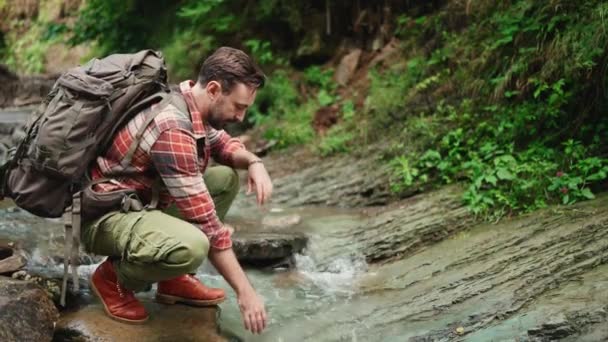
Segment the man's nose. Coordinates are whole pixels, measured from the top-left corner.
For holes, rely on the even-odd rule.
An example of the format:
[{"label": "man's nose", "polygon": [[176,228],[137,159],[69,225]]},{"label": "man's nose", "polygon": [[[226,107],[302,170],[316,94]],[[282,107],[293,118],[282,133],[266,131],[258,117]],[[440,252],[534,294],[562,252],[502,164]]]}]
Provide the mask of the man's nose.
[{"label": "man's nose", "polygon": [[237,113],[235,117],[235,118],[238,122],[242,122],[244,119],[245,115],[245,111],[243,111],[238,113]]}]

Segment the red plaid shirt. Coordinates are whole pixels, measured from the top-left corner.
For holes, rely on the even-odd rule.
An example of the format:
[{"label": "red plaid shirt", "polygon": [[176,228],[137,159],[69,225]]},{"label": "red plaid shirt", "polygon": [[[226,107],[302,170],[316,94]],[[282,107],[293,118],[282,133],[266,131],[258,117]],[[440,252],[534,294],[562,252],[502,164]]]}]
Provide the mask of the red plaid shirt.
[{"label": "red plaid shirt", "polygon": [[[232,138],[223,130],[219,131],[204,125],[202,116],[193,103],[191,88],[195,84],[191,81],[184,81],[179,85],[190,112],[190,121],[183,117],[174,105],[169,105],[161,111],[147,128],[130,164],[126,167],[120,166],[137,132],[144,123],[146,116],[154,106],[143,111],[130,120],[126,126],[118,132],[106,154],[98,157],[91,170],[93,180],[105,177],[112,178],[107,182],[99,184],[95,190],[104,192],[122,189],[135,189],[143,200],[149,201],[152,195],[152,185],[159,174],[163,182],[161,189],[159,208],[164,208],[175,202],[184,218],[200,228],[209,239],[213,248],[226,249],[232,246],[229,230],[225,228],[216,215],[215,206],[204,182],[202,174],[207,167],[210,155],[220,164],[232,166],[232,158],[235,151],[244,147],[238,139]],[[128,174],[128,176],[111,177],[115,174]],[[197,150],[197,140],[201,148]]]}]

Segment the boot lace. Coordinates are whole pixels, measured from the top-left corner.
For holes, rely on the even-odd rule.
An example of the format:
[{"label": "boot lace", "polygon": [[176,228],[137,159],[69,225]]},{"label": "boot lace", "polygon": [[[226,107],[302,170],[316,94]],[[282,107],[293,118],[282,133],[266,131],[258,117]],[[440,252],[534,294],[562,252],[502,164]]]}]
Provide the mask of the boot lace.
[{"label": "boot lace", "polygon": [[127,289],[122,286],[121,286],[119,282],[116,282],[116,289],[120,297],[120,298],[127,299],[134,299],[134,294],[131,290]]},{"label": "boot lace", "polygon": [[116,288],[118,292],[120,297],[123,298],[125,298],[125,294],[123,289],[119,282],[116,282]]}]

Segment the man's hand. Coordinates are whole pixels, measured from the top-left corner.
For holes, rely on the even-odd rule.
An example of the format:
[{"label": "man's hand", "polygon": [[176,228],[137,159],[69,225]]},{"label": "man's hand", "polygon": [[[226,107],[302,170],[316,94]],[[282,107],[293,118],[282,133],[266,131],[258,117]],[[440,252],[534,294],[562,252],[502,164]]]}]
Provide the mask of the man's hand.
[{"label": "man's hand", "polygon": [[264,304],[251,285],[238,262],[232,249],[218,250],[211,248],[209,252],[209,259],[219,272],[227,281],[235,291],[237,295],[239,308],[242,314],[244,326],[253,333],[261,333],[267,324],[267,317]]},{"label": "man's hand", "polygon": [[261,333],[265,328],[267,324],[267,316],[263,302],[257,294],[253,291],[249,291],[239,295],[238,300],[239,307],[242,315],[245,328],[255,334]]},{"label": "man's hand", "polygon": [[248,169],[248,187],[247,194],[250,194],[254,189],[256,193],[257,204],[261,206],[267,202],[270,198],[272,193],[273,186],[270,178],[264,166],[261,162],[257,162],[250,165]]}]

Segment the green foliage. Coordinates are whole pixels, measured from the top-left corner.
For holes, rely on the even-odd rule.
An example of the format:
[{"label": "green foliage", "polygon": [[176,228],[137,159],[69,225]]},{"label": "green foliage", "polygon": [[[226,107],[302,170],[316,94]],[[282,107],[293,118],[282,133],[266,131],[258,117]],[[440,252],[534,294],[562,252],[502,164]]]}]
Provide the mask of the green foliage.
[{"label": "green foliage", "polygon": [[34,23],[30,29],[24,35],[17,35],[12,33],[7,36],[6,48],[4,50],[5,62],[8,67],[14,70],[25,73],[41,73],[44,71],[45,57],[45,53],[49,46],[55,41],[62,37],[59,33],[53,36],[46,33],[47,26],[43,23]]},{"label": "green foliage", "polygon": [[339,153],[345,153],[351,150],[350,144],[356,137],[356,131],[353,127],[356,112],[354,102],[347,100],[342,103],[341,110],[341,122],[331,127],[320,140],[316,147],[317,152],[324,157]]},{"label": "green foliage", "polygon": [[[571,204],[581,200],[594,198],[590,185],[607,180],[608,159],[592,156],[592,149],[584,146],[581,142],[570,139],[558,147],[551,147],[536,141],[519,150],[515,148],[514,137],[522,134],[507,113],[518,113],[517,117],[528,109],[528,104],[523,104],[523,108],[510,108],[492,119],[471,125],[465,124],[461,119],[467,115],[450,115],[447,120],[456,120],[460,127],[448,131],[435,143],[438,149],[430,148],[414,156],[397,156],[388,162],[393,171],[391,182],[392,190],[399,193],[415,187],[421,187],[430,182],[449,183],[462,180],[467,186],[463,199],[473,213],[489,219],[498,219],[505,215],[521,211],[525,212],[545,207],[549,203]],[[448,112],[463,110],[464,105],[459,108],[450,108]],[[496,108],[489,108],[496,115]]]},{"label": "green foliage", "polygon": [[185,19],[192,24],[198,26],[205,25],[209,25],[219,32],[227,32],[237,19],[233,14],[228,14],[221,16],[216,16],[214,12],[226,1],[222,0],[191,1],[186,1],[184,5],[177,11],[177,16]]},{"label": "green foliage", "polygon": [[318,108],[314,101],[308,101],[303,103],[295,84],[290,78],[286,70],[278,69],[269,76],[267,84],[263,89],[259,90],[256,101],[249,111],[248,117],[250,121],[256,125],[264,128],[264,138],[276,141],[279,148],[283,148],[289,146],[299,144],[304,144],[312,140],[314,133],[310,124],[315,110]]},{"label": "green foliage", "polygon": [[191,62],[198,59],[201,53],[209,54],[213,51],[215,44],[213,37],[209,36],[197,39],[197,33],[190,31],[183,31],[175,33],[171,42],[162,49],[167,62],[171,79],[179,80],[184,79],[196,79],[198,70],[197,65]]},{"label": "green foliage", "polygon": [[298,106],[300,101],[298,92],[293,81],[289,77],[287,70],[277,70],[269,75],[266,86],[262,89],[258,91],[256,100],[249,111],[248,117],[251,122],[257,125],[265,124],[273,118],[279,118],[283,117],[293,110]]},{"label": "green foliage", "polygon": [[327,91],[333,91],[336,87],[335,81],[334,83],[333,80],[334,69],[324,69],[317,65],[314,65],[307,68],[304,72],[304,79],[307,85],[319,89],[323,89]]},{"label": "green foliage", "polygon": [[[405,67],[399,64],[371,73],[371,84],[366,104],[367,115],[373,119],[372,131],[386,132],[388,126],[402,142],[391,144],[384,156],[391,168],[391,187],[395,193],[405,193],[431,185],[458,182],[464,183],[466,189],[463,199],[473,213],[492,219],[519,212],[531,211],[553,203],[570,204],[593,197],[593,189],[606,182],[607,166],[605,141],[608,137],[608,118],[604,115],[608,105],[608,93],[596,90],[593,81],[607,84],[604,68],[608,43],[607,17],[608,5],[601,1],[587,0],[576,5],[560,0],[548,4],[527,0],[518,0],[487,8],[483,14],[474,14],[470,23],[456,32],[446,24],[452,22],[451,11],[441,12],[416,19],[404,15],[397,18],[397,33],[404,42],[409,58]],[[424,41],[434,41],[433,49],[422,56],[417,48]],[[436,95],[445,93],[445,89],[453,89],[445,99]]]},{"label": "green foliage", "polygon": [[279,65],[285,65],[286,63],[284,59],[275,55],[271,49],[271,42],[257,39],[250,39],[245,41],[244,40],[244,45],[248,48],[251,54],[258,63],[262,65],[268,65],[272,64]]},{"label": "green foliage", "polygon": [[333,80],[334,69],[328,68],[322,68],[316,65],[307,68],[304,72],[303,78],[305,85],[317,93],[316,95],[318,104],[322,107],[331,105],[337,101],[338,99],[335,93],[337,85]]},{"label": "green foliage", "polygon": [[73,28],[73,36],[70,40],[72,44],[78,44],[86,41],[95,40],[99,41],[104,52],[124,51],[125,52],[132,51],[140,46],[138,38],[142,36],[136,33],[142,31],[137,29],[131,20],[136,21],[142,17],[133,15],[134,1],[107,0],[92,0],[87,2]]},{"label": "green foliage", "polygon": [[284,113],[280,118],[271,118],[268,122],[268,128],[265,132],[264,137],[277,142],[277,146],[281,148],[293,145],[299,145],[309,143],[314,137],[314,132],[311,125],[312,118],[317,106],[314,102],[309,101],[299,106],[292,106],[291,110]]},{"label": "green foliage", "polygon": [[68,26],[62,23],[48,23],[42,35],[41,39],[44,41],[50,41],[61,40],[68,31]]},{"label": "green foliage", "polygon": [[[491,219],[537,209],[553,203],[570,204],[594,197],[594,192],[606,183],[608,167],[606,142],[608,138],[608,75],[606,70],[608,38],[608,3],[600,0],[569,1],[555,0],[549,2],[526,0],[495,2],[448,1],[419,10],[415,6],[393,7],[395,34],[401,42],[401,58],[378,63],[369,73],[369,89],[366,94],[346,95],[352,98],[365,97],[363,108],[358,108],[333,81],[334,70],[326,65],[298,65],[303,71],[292,70],[288,62],[302,51],[302,46],[315,44],[308,19],[311,13],[322,14],[314,3],[267,0],[250,2],[223,0],[198,1],[88,0],[74,25],[40,23],[23,36],[5,36],[6,46],[2,55],[9,65],[21,70],[36,72],[42,70],[45,45],[71,33],[73,43],[94,40],[100,44],[99,54],[148,48],[159,48],[165,53],[172,77],[193,79],[202,58],[222,44],[247,50],[269,73],[268,85],[260,91],[247,119],[280,147],[310,143],[321,156],[351,152],[370,143],[381,145],[380,152],[391,169],[390,187],[398,195],[447,183],[462,183],[465,189],[463,200],[474,214]],[[311,125],[314,113],[324,106],[335,106],[341,113],[338,123],[317,137]],[[348,2],[331,2],[333,14],[352,5]]]}]

